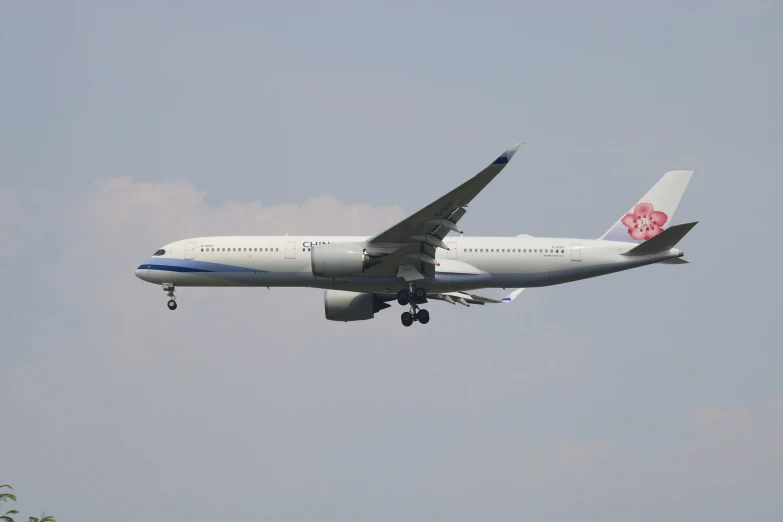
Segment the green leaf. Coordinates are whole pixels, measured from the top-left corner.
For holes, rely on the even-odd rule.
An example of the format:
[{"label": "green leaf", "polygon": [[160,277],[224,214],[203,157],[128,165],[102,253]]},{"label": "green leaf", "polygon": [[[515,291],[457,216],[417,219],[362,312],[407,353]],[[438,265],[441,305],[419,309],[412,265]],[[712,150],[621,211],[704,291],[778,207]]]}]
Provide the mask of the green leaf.
[{"label": "green leaf", "polygon": [[[0,493],[0,502],[4,502],[10,500],[16,501],[17,499],[15,495],[10,493]],[[10,490],[14,490],[11,486],[7,484],[2,484],[4,485],[0,485],[0,488],[7,488]]]},{"label": "green leaf", "polygon": [[44,512],[41,516],[40,518],[30,516],[28,522],[56,522],[56,521],[55,517],[50,515],[48,516],[47,517],[46,512]]}]

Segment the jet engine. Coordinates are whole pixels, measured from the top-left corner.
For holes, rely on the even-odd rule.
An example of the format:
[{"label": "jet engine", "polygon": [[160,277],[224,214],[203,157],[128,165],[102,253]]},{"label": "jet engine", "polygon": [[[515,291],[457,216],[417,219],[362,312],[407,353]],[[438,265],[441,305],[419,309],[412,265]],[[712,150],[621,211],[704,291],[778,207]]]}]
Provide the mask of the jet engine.
[{"label": "jet engine", "polygon": [[383,309],[390,307],[390,305],[380,300],[375,294],[369,293],[355,292],[335,290],[326,290],[324,294],[324,299],[325,315],[327,320],[338,321],[355,321],[372,319],[377,312]]},{"label": "jet engine", "polygon": [[368,255],[362,245],[347,243],[333,243],[329,244],[314,245],[311,248],[311,260],[312,272],[316,277],[329,278],[348,277],[362,274],[368,267],[378,264],[380,260],[372,258]]}]

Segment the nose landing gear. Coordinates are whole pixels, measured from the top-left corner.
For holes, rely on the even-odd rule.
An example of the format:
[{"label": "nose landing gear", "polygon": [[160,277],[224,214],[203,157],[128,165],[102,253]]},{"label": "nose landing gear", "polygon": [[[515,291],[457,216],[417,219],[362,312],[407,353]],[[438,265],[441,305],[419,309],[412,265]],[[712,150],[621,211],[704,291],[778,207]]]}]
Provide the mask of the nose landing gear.
[{"label": "nose landing gear", "polygon": [[173,311],[177,308],[176,298],[174,294],[176,290],[173,284],[164,283],[162,286],[163,290],[169,298],[167,305],[169,309]]}]

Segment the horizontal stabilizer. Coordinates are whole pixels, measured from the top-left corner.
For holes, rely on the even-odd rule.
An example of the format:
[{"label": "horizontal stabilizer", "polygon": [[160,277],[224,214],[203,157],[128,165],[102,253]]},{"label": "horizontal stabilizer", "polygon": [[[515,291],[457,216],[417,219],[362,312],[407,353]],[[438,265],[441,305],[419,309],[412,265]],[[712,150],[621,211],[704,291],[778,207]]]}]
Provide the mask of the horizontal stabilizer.
[{"label": "horizontal stabilizer", "polygon": [[690,263],[686,260],[681,258],[671,258],[660,262],[659,264],[688,264]]},{"label": "horizontal stabilizer", "polygon": [[672,226],[657,235],[635,247],[623,255],[629,256],[640,256],[651,255],[667,251],[674,247],[698,222],[691,222]]}]

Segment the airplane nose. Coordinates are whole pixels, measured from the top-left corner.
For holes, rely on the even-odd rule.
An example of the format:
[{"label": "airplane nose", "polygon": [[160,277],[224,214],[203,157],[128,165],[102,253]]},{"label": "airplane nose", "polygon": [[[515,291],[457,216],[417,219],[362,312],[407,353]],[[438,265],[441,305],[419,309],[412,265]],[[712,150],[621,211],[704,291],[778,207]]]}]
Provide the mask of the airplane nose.
[{"label": "airplane nose", "polygon": [[150,282],[149,273],[148,267],[144,265],[140,265],[135,271],[135,275],[140,279],[147,282]]}]

